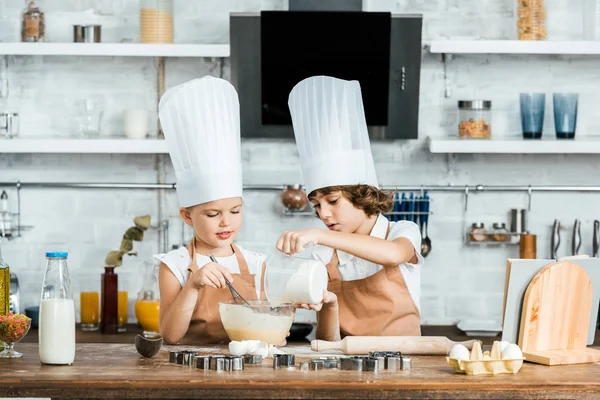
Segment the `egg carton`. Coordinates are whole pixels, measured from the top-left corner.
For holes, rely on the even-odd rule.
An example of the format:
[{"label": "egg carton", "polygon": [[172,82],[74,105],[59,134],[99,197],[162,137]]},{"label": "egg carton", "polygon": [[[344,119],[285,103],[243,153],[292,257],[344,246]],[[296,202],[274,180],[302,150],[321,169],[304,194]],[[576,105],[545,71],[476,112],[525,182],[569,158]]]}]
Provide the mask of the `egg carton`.
[{"label": "egg carton", "polygon": [[481,346],[480,342],[476,342],[473,346],[468,359],[450,357],[446,357],[448,365],[453,368],[459,373],[464,373],[468,375],[486,375],[509,374],[514,374],[518,373],[522,366],[525,359],[522,355],[521,351],[516,344],[505,346],[504,355],[503,354],[501,342],[495,341],[492,346],[492,350],[483,352]]}]

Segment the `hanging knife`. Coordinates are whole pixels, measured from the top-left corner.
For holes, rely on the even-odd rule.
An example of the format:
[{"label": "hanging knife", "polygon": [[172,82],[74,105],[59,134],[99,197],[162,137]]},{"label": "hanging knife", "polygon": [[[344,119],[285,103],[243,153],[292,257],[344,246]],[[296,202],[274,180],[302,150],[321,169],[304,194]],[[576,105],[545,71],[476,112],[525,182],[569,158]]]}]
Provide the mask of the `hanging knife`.
[{"label": "hanging knife", "polygon": [[594,222],[593,243],[593,257],[598,257],[598,255],[600,244],[600,221],[596,220]]},{"label": "hanging knife", "polygon": [[551,254],[550,258],[555,259],[557,259],[557,253],[560,243],[560,222],[556,219],[555,218],[552,231],[551,242]]},{"label": "hanging knife", "polygon": [[572,255],[577,255],[581,246],[581,221],[577,219],[576,218],[573,229],[572,248]]}]

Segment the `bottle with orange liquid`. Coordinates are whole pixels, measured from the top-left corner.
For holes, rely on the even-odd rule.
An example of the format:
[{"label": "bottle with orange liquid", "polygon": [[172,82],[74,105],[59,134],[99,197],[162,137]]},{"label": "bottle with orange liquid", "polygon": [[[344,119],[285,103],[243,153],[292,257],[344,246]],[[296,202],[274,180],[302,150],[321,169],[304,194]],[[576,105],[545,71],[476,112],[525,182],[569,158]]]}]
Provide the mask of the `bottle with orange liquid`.
[{"label": "bottle with orange liquid", "polygon": [[135,314],[137,319],[143,330],[144,337],[155,337],[160,336],[159,329],[159,314],[160,306],[158,282],[158,264],[152,261],[144,261],[146,269],[143,286],[137,297],[135,305]]}]

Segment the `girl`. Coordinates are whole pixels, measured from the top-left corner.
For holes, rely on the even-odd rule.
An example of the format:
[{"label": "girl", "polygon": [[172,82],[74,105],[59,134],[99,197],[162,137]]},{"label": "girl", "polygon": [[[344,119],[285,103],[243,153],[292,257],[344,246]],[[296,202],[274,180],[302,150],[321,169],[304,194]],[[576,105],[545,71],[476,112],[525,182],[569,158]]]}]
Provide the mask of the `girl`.
[{"label": "girl", "polygon": [[416,224],[408,221],[391,222],[382,214],[393,209],[391,196],[378,189],[359,84],[355,81],[346,81],[330,77],[319,76],[306,79],[297,84],[290,93],[289,103],[306,190],[319,218],[328,229],[307,229],[283,233],[277,243],[277,248],[288,255],[300,252],[309,244],[318,245],[311,250],[314,257],[326,263],[329,276],[328,291],[319,305],[300,305],[317,311],[317,337],[326,340],[338,340],[344,336],[400,335],[415,336],[420,335],[420,270],[423,260],[420,254],[421,234]]},{"label": "girl", "polygon": [[[177,179],[176,189],[180,206],[180,215],[184,222],[193,228],[194,236],[189,245],[156,257],[161,260],[159,272],[160,302],[160,332],[167,343],[189,343],[202,344],[225,343],[229,341],[220,319],[218,303],[232,299],[225,280],[229,280],[245,299],[265,299],[263,284],[264,278],[263,255],[243,249],[233,243],[240,230],[242,222],[242,180],[240,148],[239,102],[235,89],[228,81],[208,76],[171,88],[162,96],[159,106],[159,116]],[[211,261],[209,256],[215,256],[217,263]]]}]

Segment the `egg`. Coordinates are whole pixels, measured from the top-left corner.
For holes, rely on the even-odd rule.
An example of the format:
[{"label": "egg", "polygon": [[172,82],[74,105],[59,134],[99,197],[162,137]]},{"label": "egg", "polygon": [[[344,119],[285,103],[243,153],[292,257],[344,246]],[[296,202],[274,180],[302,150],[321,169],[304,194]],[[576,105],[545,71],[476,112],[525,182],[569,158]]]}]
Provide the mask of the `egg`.
[{"label": "egg", "polygon": [[515,344],[511,344],[507,345],[503,352],[503,359],[522,359],[523,355],[521,349]]},{"label": "egg", "polygon": [[247,348],[246,343],[238,341],[231,341],[229,344],[229,350],[231,354],[232,355],[237,356],[241,356],[246,354]]},{"label": "egg", "polygon": [[255,355],[259,355],[263,357],[263,358],[267,358],[269,355],[269,346],[267,343],[260,341],[254,341],[252,342],[256,342],[251,345],[252,348],[248,350],[248,354]]},{"label": "egg", "polygon": [[470,356],[469,350],[463,345],[461,344],[455,344],[451,349],[449,353],[449,357],[451,358],[463,360],[468,360]]},{"label": "egg", "polygon": [[499,343],[500,347],[500,351],[503,352],[510,343],[507,341],[500,341]]}]

